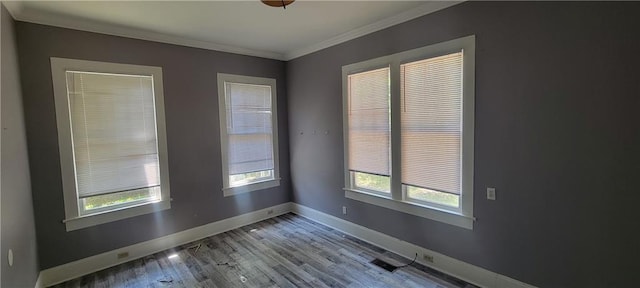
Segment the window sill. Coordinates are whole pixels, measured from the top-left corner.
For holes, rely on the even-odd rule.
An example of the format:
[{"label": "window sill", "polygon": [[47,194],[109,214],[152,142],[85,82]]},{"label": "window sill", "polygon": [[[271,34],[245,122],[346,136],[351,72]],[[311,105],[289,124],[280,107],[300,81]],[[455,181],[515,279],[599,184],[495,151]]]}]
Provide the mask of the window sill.
[{"label": "window sill", "polygon": [[224,197],[232,196],[236,195],[269,188],[280,186],[280,177],[275,179],[267,180],[259,182],[251,183],[243,186],[231,187],[223,188]]},{"label": "window sill", "polygon": [[166,200],[158,202],[142,204],[137,206],[127,207],[95,214],[88,215],[75,218],[67,219],[63,221],[65,223],[67,232],[106,223],[150,213],[165,210],[171,208],[170,200]]},{"label": "window sill", "polygon": [[345,197],[350,199],[398,211],[433,220],[472,230],[473,226],[474,218],[450,211],[442,210],[435,208],[404,201],[399,201],[380,195],[352,189],[345,188]]}]

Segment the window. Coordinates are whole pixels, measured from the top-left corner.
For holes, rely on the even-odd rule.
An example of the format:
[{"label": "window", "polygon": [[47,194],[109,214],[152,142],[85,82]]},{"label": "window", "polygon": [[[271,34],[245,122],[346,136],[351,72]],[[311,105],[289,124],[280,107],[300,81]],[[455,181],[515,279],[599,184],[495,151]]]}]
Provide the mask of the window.
[{"label": "window", "polygon": [[390,152],[391,131],[390,126],[389,67],[378,69],[348,75],[348,113],[349,117],[348,128],[348,167],[353,187],[369,192],[386,194],[390,193]]},{"label": "window", "polygon": [[64,195],[67,231],[73,230],[170,208],[169,190],[161,68],[155,67],[55,58],[51,58],[52,74],[53,79]]},{"label": "window", "polygon": [[345,117],[345,171],[346,197],[471,229],[473,222],[473,137],[475,36],[462,38],[366,61],[349,65],[343,67],[343,93]]},{"label": "window", "polygon": [[225,196],[278,186],[280,181],[279,174],[277,136],[276,83],[274,79],[234,75],[218,73],[218,92],[220,116],[220,126],[223,167],[223,190]]}]

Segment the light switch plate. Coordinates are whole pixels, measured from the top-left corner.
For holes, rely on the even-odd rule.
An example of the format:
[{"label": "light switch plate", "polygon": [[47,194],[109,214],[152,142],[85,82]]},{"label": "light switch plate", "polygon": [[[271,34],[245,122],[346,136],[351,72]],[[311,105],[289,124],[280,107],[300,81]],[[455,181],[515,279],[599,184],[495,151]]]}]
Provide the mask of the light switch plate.
[{"label": "light switch plate", "polygon": [[491,187],[488,187],[487,190],[487,199],[490,200],[496,200],[496,189]]}]

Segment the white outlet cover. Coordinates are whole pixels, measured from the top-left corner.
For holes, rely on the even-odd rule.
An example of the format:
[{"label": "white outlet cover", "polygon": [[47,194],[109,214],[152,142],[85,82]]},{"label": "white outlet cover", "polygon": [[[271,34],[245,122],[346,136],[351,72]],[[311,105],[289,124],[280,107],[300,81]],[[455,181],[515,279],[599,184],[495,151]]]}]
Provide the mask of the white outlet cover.
[{"label": "white outlet cover", "polygon": [[496,200],[496,189],[491,187],[488,187],[487,190],[487,199],[492,200]]},{"label": "white outlet cover", "polygon": [[13,254],[12,249],[9,249],[8,252],[7,259],[8,257],[7,261],[8,259],[8,264],[10,267],[13,266]]}]

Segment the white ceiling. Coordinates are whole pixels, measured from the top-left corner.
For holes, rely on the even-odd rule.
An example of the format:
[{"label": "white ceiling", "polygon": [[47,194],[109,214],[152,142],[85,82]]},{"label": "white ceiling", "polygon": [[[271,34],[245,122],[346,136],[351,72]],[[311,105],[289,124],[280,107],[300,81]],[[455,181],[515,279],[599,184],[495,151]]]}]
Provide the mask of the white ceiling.
[{"label": "white ceiling", "polygon": [[298,0],[285,9],[266,6],[258,0],[248,1],[29,1],[3,2],[14,17],[18,20],[95,32],[216,50],[283,60],[289,60],[366,34],[454,5],[459,2],[405,1],[324,1]]}]

